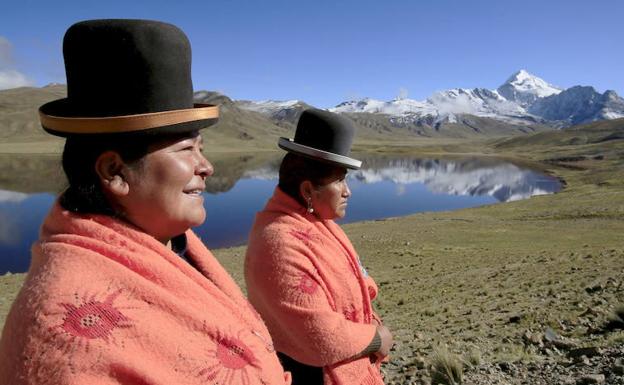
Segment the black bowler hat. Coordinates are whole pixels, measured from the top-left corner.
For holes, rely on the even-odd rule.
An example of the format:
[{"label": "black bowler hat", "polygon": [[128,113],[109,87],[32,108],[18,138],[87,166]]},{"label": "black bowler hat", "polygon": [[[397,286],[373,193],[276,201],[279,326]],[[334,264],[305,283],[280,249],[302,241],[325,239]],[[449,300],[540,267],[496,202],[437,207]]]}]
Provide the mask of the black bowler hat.
[{"label": "black bowler hat", "polygon": [[40,107],[39,113],[42,126],[48,133],[63,137],[122,133],[147,134],[181,133],[197,130],[216,123],[219,115],[217,106],[193,103],[193,90],[191,76],[191,48],[187,37],[179,28],[163,22],[144,20],[106,19],[84,21],[72,25],[65,34],[63,45],[67,82],[67,98],[55,100]]},{"label": "black bowler hat", "polygon": [[281,137],[278,143],[279,147],[289,152],[335,164],[352,169],[359,169],[362,162],[349,157],[355,129],[352,120],[332,112],[316,109],[309,109],[302,112],[298,122],[294,139]]}]

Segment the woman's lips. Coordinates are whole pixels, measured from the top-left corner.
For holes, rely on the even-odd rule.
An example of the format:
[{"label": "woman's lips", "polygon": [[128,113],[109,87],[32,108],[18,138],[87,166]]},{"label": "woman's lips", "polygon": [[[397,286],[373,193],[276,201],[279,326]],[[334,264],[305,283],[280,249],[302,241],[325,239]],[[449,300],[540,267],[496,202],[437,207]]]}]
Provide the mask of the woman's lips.
[{"label": "woman's lips", "polygon": [[190,188],[192,189],[187,189],[183,191],[186,194],[196,196],[202,196],[200,195],[204,192],[205,188]]}]

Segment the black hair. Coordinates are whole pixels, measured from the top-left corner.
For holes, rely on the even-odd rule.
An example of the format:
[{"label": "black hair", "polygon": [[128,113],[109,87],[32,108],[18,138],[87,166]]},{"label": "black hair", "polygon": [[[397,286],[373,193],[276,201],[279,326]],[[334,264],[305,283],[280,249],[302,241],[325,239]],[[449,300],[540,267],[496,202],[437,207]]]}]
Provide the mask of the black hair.
[{"label": "black hair", "polygon": [[60,197],[59,202],[63,208],[70,211],[84,214],[89,213],[111,215],[115,215],[115,212],[108,201],[101,187],[100,179],[95,170],[95,163],[99,156],[106,151],[113,151],[118,153],[124,162],[131,164],[137,162],[146,155],[150,144],[153,140],[146,139],[140,140],[128,137],[113,137],[99,136],[97,137],[70,137],[66,140],[62,157],[62,166],[67,178],[69,186]]},{"label": "black hair", "polygon": [[301,183],[307,180],[316,186],[320,186],[324,185],[329,177],[333,176],[337,169],[344,169],[344,167],[337,165],[306,157],[292,153],[287,153],[284,157],[280,166],[279,173],[279,181],[278,186],[282,191],[296,200],[305,208],[307,204],[300,193],[300,187]]}]

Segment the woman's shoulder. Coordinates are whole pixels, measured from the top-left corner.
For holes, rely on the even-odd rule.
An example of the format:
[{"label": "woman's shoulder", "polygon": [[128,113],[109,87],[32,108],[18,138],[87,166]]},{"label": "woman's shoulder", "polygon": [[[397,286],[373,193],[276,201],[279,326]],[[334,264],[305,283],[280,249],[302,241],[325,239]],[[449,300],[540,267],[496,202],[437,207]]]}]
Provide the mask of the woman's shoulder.
[{"label": "woman's shoulder", "polygon": [[316,231],[313,225],[308,221],[299,219],[289,215],[276,215],[269,217],[258,217],[251,231],[248,244],[248,255],[264,254],[273,258],[280,258],[287,254],[296,253],[306,253],[310,245],[308,241],[313,239],[316,235]]},{"label": "woman's shoulder", "polygon": [[280,238],[294,229],[310,229],[313,227],[311,223],[303,217],[299,216],[290,215],[286,213],[264,211],[258,214],[254,223],[251,233],[254,235],[258,235],[264,238]]},{"label": "woman's shoulder", "polygon": [[315,228],[314,218],[309,218],[309,215],[304,215],[297,213],[275,213],[266,217],[265,218],[264,225],[271,231],[284,231],[284,229],[308,229],[316,231]]}]

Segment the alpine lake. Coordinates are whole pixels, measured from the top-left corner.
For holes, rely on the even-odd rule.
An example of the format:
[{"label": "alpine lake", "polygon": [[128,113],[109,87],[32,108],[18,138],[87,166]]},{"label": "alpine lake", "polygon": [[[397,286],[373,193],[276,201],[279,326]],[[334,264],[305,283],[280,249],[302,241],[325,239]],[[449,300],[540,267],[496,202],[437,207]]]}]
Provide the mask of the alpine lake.
[{"label": "alpine lake", "polygon": [[[562,183],[556,178],[526,164],[520,165],[495,158],[421,158],[412,156],[353,154],[364,162],[361,169],[349,172],[347,178],[351,192],[346,217],[339,223],[346,223],[402,216],[423,212],[446,211],[525,199],[533,196],[556,193],[563,188]],[[37,239],[40,226],[59,193],[64,189],[66,184],[58,155],[11,155],[1,160],[5,170],[0,180],[0,275],[9,272],[24,272],[29,268],[31,244]],[[256,213],[263,208],[276,186],[282,153],[266,152],[255,154],[238,154],[216,159],[207,156],[215,164],[215,174],[207,180],[207,188],[204,196],[207,218],[204,224],[194,230],[211,249],[245,244]]]}]

